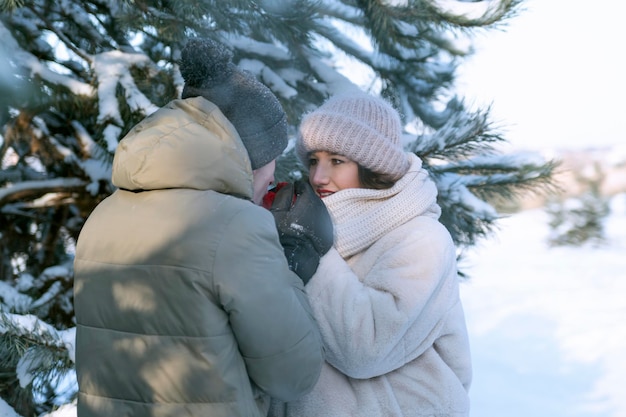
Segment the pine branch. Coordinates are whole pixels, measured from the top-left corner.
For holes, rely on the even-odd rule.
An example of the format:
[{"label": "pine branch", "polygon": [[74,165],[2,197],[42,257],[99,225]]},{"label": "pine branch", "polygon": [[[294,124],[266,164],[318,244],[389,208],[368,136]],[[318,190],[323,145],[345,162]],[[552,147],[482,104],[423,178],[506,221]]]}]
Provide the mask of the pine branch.
[{"label": "pine branch", "polygon": [[495,229],[496,221],[499,217],[498,213],[492,205],[478,198],[464,186],[463,186],[452,181],[445,184],[438,182],[438,202],[442,210],[441,216],[439,220],[444,224],[450,233],[456,245],[461,248],[473,246],[478,240],[487,236]]},{"label": "pine branch", "polygon": [[[54,24],[51,23],[46,16],[39,12],[38,7],[30,6],[29,8],[33,14],[37,16],[44,24],[44,26],[58,37],[65,45],[71,51],[88,63],[92,63],[92,58],[79,48],[76,47],[74,43],[67,37],[63,31],[57,30]],[[87,25],[86,27],[88,33],[95,35],[94,43],[98,43],[99,33],[94,30],[92,26]],[[79,24],[80,20],[70,20],[75,24]]]},{"label": "pine branch", "polygon": [[333,26],[324,22],[320,22],[316,29],[317,33],[318,33],[329,41],[334,47],[364,63],[373,67],[375,63],[372,58],[372,54],[363,49],[362,47],[348,38]]},{"label": "pine branch", "polygon": [[[418,0],[417,2],[432,13],[432,16],[438,16],[440,24],[449,24],[461,27],[483,27],[501,23],[517,14],[517,7],[521,4],[522,0],[499,0],[491,2],[478,2],[479,4],[455,1],[456,8],[448,8],[451,2],[443,2],[440,0]],[[486,8],[482,7],[486,4]],[[462,8],[458,6],[466,6]]]},{"label": "pine branch", "polygon": [[[490,109],[482,110],[472,113],[466,113],[458,111],[462,106],[462,102],[457,102],[453,100],[448,105],[447,109],[435,117],[442,119],[447,118],[443,126],[434,133],[421,135],[409,146],[409,150],[426,159],[433,159],[457,161],[476,155],[494,154],[494,144],[505,141],[504,137],[493,127],[489,117]],[[440,122],[432,120],[432,124],[436,125]]]},{"label": "pine branch", "polygon": [[65,192],[78,192],[83,190],[88,183],[78,178],[55,178],[55,179],[36,181],[25,181],[6,187],[0,189],[0,208],[5,205],[11,202],[23,199],[34,199],[42,196],[48,193]]},{"label": "pine branch", "polygon": [[14,10],[24,6],[24,0],[0,0],[0,11],[5,11],[10,12]]},{"label": "pine branch", "polygon": [[431,168],[435,175],[449,174],[453,173],[459,175],[463,184],[469,188],[475,190],[485,197],[490,197],[494,195],[503,193],[511,197],[518,192],[527,191],[536,193],[545,192],[555,192],[559,191],[558,185],[553,181],[554,171],[559,167],[559,162],[552,160],[547,161],[536,157],[530,160],[526,154],[514,154],[512,155],[482,156],[447,165],[438,165]]},{"label": "pine branch", "polygon": [[48,397],[60,395],[49,388],[58,386],[60,381],[73,369],[75,328],[65,331],[59,331],[33,315],[25,316],[7,313],[0,311],[0,369],[4,370],[0,378],[0,387],[5,384],[10,384],[12,397],[10,404],[21,404],[19,408],[23,415],[31,415],[23,412],[34,409],[36,405],[32,396],[37,393]]}]

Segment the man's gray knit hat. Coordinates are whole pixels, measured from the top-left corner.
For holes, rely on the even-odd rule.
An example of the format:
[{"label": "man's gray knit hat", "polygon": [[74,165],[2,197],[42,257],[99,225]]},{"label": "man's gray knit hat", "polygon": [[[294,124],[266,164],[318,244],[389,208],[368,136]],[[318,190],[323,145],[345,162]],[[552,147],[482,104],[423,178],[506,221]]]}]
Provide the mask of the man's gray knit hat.
[{"label": "man's gray knit hat", "polygon": [[225,45],[209,39],[192,39],[183,47],[180,65],[181,74],[185,81],[182,98],[201,96],[215,104],[236,129],[248,153],[253,170],[262,167],[276,158],[284,151],[288,142],[286,115],[280,103],[273,93],[250,73],[240,69],[232,62],[233,54]]},{"label": "man's gray knit hat", "polygon": [[352,93],[335,96],[326,101],[322,106],[305,116],[300,124],[296,150],[299,159],[308,167],[308,154],[317,151],[326,151],[344,156],[375,173],[386,174],[397,180],[406,173],[410,165],[409,159],[401,144],[402,124],[398,113],[386,100],[364,93]]}]

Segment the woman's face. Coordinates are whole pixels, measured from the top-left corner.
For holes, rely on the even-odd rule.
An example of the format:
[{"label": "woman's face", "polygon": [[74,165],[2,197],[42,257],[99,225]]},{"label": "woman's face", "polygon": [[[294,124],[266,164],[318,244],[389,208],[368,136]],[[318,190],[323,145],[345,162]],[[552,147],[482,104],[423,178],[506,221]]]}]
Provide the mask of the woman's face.
[{"label": "woman's face", "polygon": [[323,198],[344,189],[361,187],[359,180],[357,163],[341,155],[331,153],[324,151],[318,151],[309,154],[309,181],[319,197]]},{"label": "woman's face", "polygon": [[269,187],[274,181],[275,164],[275,160],[274,160],[264,166],[257,169],[253,171],[253,190],[254,188],[253,202],[258,205],[261,204],[262,200],[264,196],[267,192]]}]

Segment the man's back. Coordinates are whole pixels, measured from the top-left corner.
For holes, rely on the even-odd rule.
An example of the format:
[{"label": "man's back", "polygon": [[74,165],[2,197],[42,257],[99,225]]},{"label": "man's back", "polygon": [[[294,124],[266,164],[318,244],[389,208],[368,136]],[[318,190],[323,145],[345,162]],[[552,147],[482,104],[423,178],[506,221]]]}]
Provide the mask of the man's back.
[{"label": "man's back", "polygon": [[[262,391],[278,398],[291,399],[308,391],[317,380],[322,359],[319,335],[309,311],[300,280],[288,269],[271,214],[247,200],[220,192],[190,188],[181,183],[179,187],[129,190],[120,189],[98,206],[85,224],[78,241],[75,264],[75,307],[77,322],[77,371],[79,383],[79,416],[253,416],[260,415],[265,405]],[[162,138],[152,143],[165,149],[179,143],[180,138]],[[163,173],[170,180],[177,175],[164,166]],[[142,165],[137,172],[147,169]]]}]

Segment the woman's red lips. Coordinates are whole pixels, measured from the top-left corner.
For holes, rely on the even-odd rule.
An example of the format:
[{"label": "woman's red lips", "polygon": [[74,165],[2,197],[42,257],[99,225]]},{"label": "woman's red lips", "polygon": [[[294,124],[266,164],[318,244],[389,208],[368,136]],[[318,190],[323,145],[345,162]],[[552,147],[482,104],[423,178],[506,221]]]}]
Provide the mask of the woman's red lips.
[{"label": "woman's red lips", "polygon": [[330,195],[334,194],[334,191],[323,189],[317,189],[316,191],[319,197],[322,198],[326,197]]}]

